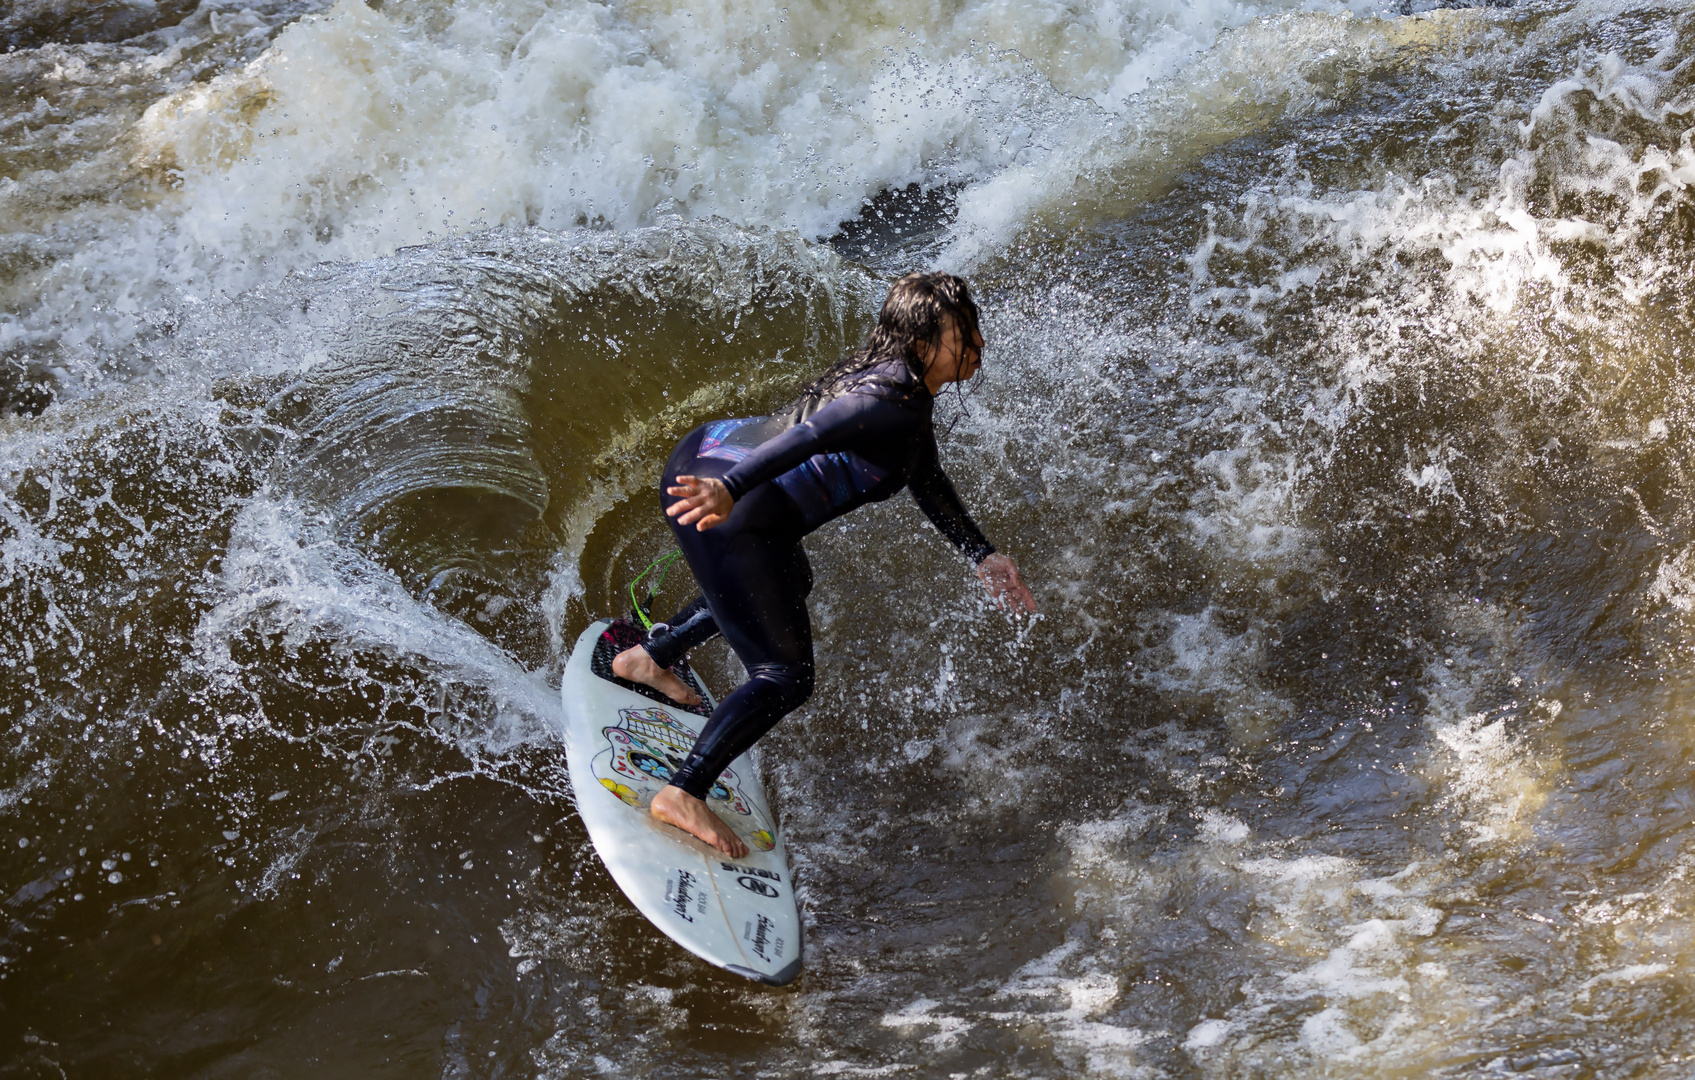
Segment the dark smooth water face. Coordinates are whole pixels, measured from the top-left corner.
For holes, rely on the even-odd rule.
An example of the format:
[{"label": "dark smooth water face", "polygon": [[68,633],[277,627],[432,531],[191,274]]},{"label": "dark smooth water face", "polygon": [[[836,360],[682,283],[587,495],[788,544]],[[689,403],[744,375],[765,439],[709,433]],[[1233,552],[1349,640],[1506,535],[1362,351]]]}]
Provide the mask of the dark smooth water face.
[{"label": "dark smooth water face", "polygon": [[[1425,12],[1169,7],[954,12],[468,3],[152,12],[149,34],[114,42],[42,18],[5,58],[4,317],[0,329],[0,1069],[6,1076],[1683,1076],[1692,1050],[1691,515],[1691,22],[1683,9],[1538,4]],[[940,407],[944,461],[985,528],[1034,585],[1042,615],[1007,617],[904,497],[833,523],[811,537],[819,691],[762,744],[764,778],[787,831],[808,931],[805,978],[770,990],[707,967],[654,932],[605,875],[574,813],[556,724],[563,651],[670,542],[651,487],[674,441],[707,418],[762,414],[864,334],[890,277],[930,263],[968,271],[985,307],[985,372]],[[720,691],[742,674],[719,643],[697,658]],[[690,599],[677,572],[656,606]]]}]

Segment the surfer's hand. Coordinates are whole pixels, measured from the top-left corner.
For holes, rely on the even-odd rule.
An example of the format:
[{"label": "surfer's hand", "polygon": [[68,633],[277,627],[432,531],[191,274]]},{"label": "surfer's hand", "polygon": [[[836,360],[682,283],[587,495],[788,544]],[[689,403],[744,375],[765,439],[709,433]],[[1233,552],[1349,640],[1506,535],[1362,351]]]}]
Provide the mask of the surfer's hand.
[{"label": "surfer's hand", "polygon": [[1036,609],[1034,598],[1019,576],[1017,567],[1011,558],[995,552],[983,559],[977,566],[977,573],[998,605],[1016,612],[1034,613]]},{"label": "surfer's hand", "polygon": [[666,515],[678,518],[679,524],[685,525],[694,524],[700,532],[726,522],[735,502],[722,481],[711,477],[699,478],[682,474],[676,478],[677,484],[666,489],[668,494],[681,498],[666,509]]}]

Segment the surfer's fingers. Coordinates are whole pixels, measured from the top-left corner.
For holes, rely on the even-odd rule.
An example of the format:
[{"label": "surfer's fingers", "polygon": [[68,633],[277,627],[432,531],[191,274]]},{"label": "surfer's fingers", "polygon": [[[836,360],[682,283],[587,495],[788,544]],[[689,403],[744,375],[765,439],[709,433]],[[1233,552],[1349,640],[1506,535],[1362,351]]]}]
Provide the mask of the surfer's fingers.
[{"label": "surfer's fingers", "polygon": [[1008,586],[996,598],[999,605],[1002,609],[1016,612],[1031,612],[1035,610],[1034,599],[1027,589],[1020,586]]},{"label": "surfer's fingers", "polygon": [[666,508],[666,515],[674,517],[683,515],[680,519],[680,523],[689,524],[698,518],[701,512],[709,507],[713,500],[710,493],[700,493],[682,499]]},{"label": "surfer's fingers", "polygon": [[1007,581],[1005,587],[1005,594],[1015,607],[1027,612],[1035,612],[1035,601],[1027,585],[1022,581],[1015,564],[1011,564],[1009,560]]},{"label": "surfer's fingers", "polygon": [[677,483],[665,489],[667,494],[694,498],[711,494],[716,486],[721,486],[721,483],[711,478],[704,479],[688,475],[681,475],[675,478]]},{"label": "surfer's fingers", "polygon": [[978,572],[996,605],[1002,609],[1032,613],[1036,610],[1033,596],[1021,580],[1015,563],[1009,558],[997,553],[989,556],[979,565]]},{"label": "surfer's fingers", "polygon": [[1014,569],[1006,592],[1014,607],[1027,613],[1034,613],[1036,609],[1036,604],[1032,593]]},{"label": "surfer's fingers", "polygon": [[675,517],[679,508],[686,507],[686,511],[678,517],[678,523],[684,525],[704,523],[696,527],[709,528],[728,520],[728,514],[717,509],[710,498],[704,496],[696,500],[689,500],[674,505],[667,512]]},{"label": "surfer's fingers", "polygon": [[690,476],[680,476],[676,478],[678,483],[665,489],[668,494],[693,498],[713,495],[720,490],[727,491],[722,482],[714,478],[703,479]]}]

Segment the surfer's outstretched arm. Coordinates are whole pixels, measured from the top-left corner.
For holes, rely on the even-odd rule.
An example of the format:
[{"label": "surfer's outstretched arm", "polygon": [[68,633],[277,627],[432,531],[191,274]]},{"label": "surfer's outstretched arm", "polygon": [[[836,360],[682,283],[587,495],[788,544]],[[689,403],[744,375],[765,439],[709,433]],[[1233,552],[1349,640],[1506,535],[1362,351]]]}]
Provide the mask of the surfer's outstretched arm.
[{"label": "surfer's outstretched arm", "polygon": [[992,598],[1003,608],[1030,613],[1036,610],[1034,598],[1020,578],[1016,565],[1008,556],[998,553],[970,516],[952,483],[942,469],[932,441],[930,450],[909,481],[909,488],[921,510],[945,537],[976,564],[978,575],[988,589]]}]

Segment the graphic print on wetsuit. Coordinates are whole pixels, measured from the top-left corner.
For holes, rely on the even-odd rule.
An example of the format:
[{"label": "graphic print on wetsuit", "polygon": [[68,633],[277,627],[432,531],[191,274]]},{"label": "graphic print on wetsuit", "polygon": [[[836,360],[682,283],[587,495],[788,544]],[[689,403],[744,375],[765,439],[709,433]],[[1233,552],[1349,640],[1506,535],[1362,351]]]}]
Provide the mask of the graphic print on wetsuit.
[{"label": "graphic print on wetsuit", "polygon": [[[796,504],[810,528],[836,516],[855,505],[857,499],[873,491],[889,477],[889,470],[880,468],[856,454],[840,452],[818,453],[773,480]],[[726,441],[736,430],[771,419],[765,416],[718,421],[708,424],[697,455],[740,463],[756,450],[758,446]]]}]

